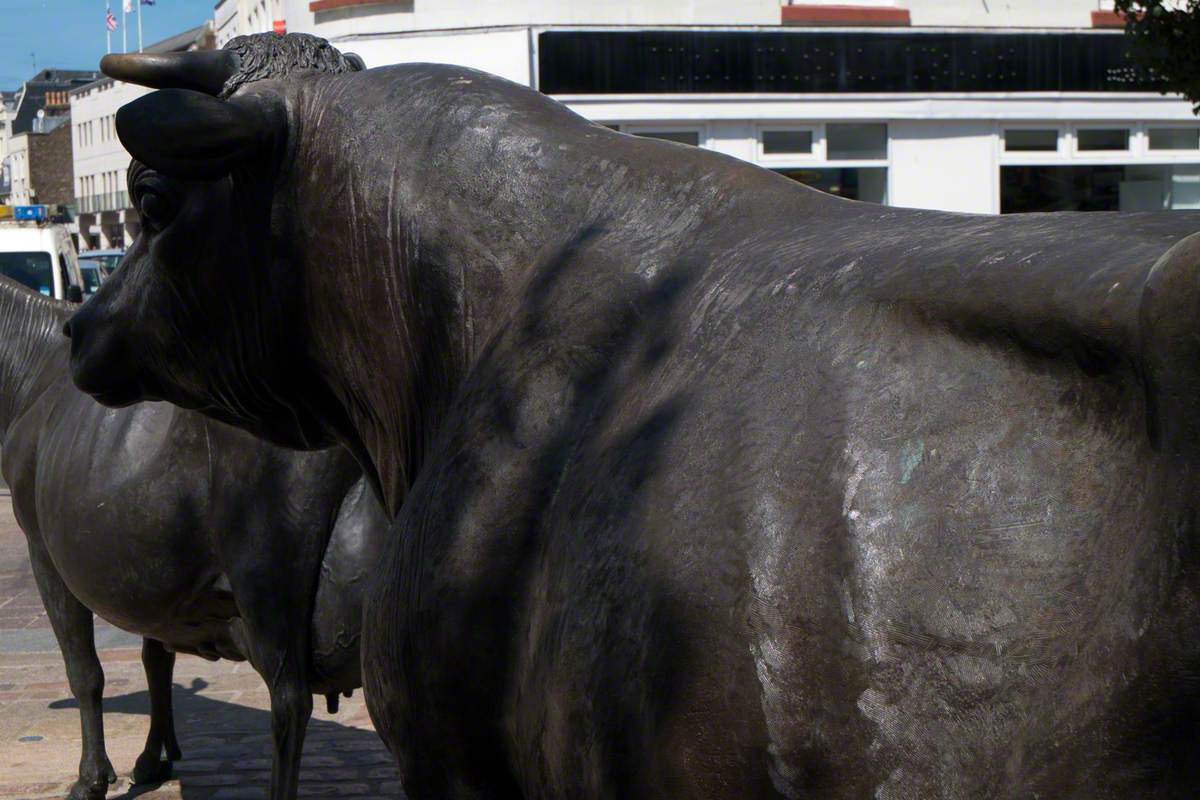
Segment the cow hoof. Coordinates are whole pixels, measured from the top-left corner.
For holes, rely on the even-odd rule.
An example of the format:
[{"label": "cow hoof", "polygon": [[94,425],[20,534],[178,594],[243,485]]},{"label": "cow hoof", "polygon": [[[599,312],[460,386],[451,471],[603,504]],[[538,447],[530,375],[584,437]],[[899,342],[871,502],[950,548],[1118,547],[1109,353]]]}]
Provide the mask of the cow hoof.
[{"label": "cow hoof", "polygon": [[170,777],[172,769],[172,762],[168,760],[161,760],[158,753],[143,752],[136,761],[130,776],[133,784],[150,784],[161,783]]},{"label": "cow hoof", "polygon": [[73,784],[67,796],[67,800],[103,800],[106,796],[109,784],[115,783],[116,777],[115,772],[111,772],[111,767],[109,767],[110,774],[104,776],[103,780],[95,781],[80,779]]}]

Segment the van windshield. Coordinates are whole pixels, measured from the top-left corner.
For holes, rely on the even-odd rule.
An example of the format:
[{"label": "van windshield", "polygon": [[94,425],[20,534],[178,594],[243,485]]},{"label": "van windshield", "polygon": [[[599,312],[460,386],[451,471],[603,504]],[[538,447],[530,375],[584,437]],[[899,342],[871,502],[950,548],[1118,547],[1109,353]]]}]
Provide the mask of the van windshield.
[{"label": "van windshield", "polygon": [[0,274],[13,279],[36,291],[49,296],[53,295],[52,263],[50,254],[46,252],[0,252]]}]

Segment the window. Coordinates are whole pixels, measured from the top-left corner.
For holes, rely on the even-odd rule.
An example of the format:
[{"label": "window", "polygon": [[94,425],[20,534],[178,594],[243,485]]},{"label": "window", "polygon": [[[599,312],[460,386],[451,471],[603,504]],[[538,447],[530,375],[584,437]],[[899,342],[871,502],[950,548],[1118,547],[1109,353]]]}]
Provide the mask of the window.
[{"label": "window", "polygon": [[1077,148],[1081,151],[1127,151],[1129,147],[1130,133],[1128,129],[1119,128],[1111,129],[1081,129],[1076,132]]},{"label": "window", "polygon": [[839,168],[806,168],[777,168],[772,170],[791,179],[825,192],[850,199],[881,204],[887,204],[887,167]]},{"label": "window", "polygon": [[812,130],[764,130],[762,134],[762,151],[764,155],[813,154],[814,134]]},{"label": "window", "polygon": [[1004,149],[1008,152],[1054,152],[1058,150],[1058,131],[1054,129],[1010,129],[1004,131]]},{"label": "window", "polygon": [[1001,171],[1001,213],[1039,211],[1127,211],[1171,210],[1200,208],[1200,165],[1113,164],[1093,166],[1030,165],[1026,166],[1002,166]]},{"label": "window", "polygon": [[101,268],[99,263],[94,260],[87,260],[81,259],[79,263],[81,274],[84,284],[84,291],[86,295],[91,295],[98,291],[101,281]]},{"label": "window", "polygon": [[1200,128],[1150,128],[1148,132],[1149,149],[1153,151],[1170,150],[1200,150]]},{"label": "window", "polygon": [[827,160],[881,160],[887,158],[887,125],[876,123],[860,123],[844,124],[840,123],[826,125]]},{"label": "window", "polygon": [[792,162],[805,162],[822,161],[825,157],[825,141],[822,134],[823,126],[818,123],[804,124],[772,125],[761,127],[757,134],[757,157],[760,162],[785,166]]},{"label": "window", "polygon": [[675,142],[695,146],[699,146],[700,133],[694,130],[684,131],[664,131],[646,130],[644,131],[631,131],[634,135],[645,138],[649,138]]},{"label": "window", "polygon": [[0,274],[10,278],[36,291],[49,296],[53,296],[53,268],[50,254],[46,252],[1,252],[0,257]]}]

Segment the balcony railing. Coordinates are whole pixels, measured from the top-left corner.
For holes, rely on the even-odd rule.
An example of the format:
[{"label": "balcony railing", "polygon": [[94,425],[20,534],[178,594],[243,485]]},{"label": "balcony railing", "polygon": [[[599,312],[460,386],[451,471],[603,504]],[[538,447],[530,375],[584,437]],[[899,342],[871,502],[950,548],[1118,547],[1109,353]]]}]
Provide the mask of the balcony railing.
[{"label": "balcony railing", "polygon": [[77,204],[78,213],[98,213],[108,211],[119,211],[129,207],[129,198],[127,190],[77,197]]}]

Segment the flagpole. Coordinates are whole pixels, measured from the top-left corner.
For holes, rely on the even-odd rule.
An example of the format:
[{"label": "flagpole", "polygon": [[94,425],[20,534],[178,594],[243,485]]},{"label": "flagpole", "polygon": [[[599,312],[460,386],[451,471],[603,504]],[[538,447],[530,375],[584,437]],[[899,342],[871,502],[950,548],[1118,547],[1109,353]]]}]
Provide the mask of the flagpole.
[{"label": "flagpole", "polygon": [[136,12],[137,16],[138,34],[138,52],[141,53],[143,49],[142,40],[142,24],[141,11],[142,3],[138,0],[137,10]]},{"label": "flagpole", "polygon": [[107,21],[107,16],[110,12],[111,8],[109,4],[106,0],[106,19],[105,23],[106,31],[106,52],[111,55],[111,30],[108,26]]}]

